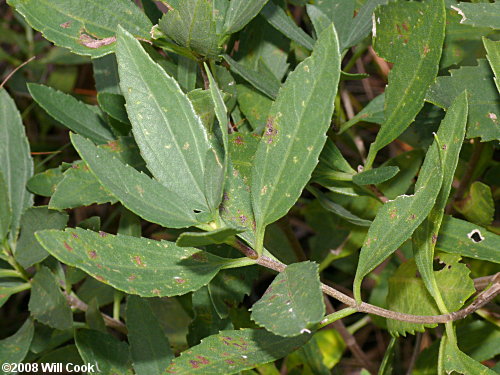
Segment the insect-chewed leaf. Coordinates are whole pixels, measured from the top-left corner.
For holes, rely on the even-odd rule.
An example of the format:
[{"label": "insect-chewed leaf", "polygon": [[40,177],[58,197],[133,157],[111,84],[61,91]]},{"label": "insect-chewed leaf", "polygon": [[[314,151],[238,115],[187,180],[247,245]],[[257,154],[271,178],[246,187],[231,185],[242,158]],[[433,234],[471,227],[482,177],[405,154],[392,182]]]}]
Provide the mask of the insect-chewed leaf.
[{"label": "insect-chewed leaf", "polygon": [[47,86],[35,84],[28,84],[29,92],[37,103],[54,118],[74,132],[92,140],[97,143],[104,143],[116,138],[106,123],[104,118],[98,107],[88,105],[67,94]]},{"label": "insect-chewed leaf", "polygon": [[169,241],[155,241],[147,239],[121,235],[113,235],[102,232],[98,233],[77,228],[69,228],[64,231],[51,230],[38,232],[36,236],[38,240],[47,251],[63,263],[82,269],[100,281],[131,294],[136,294],[146,297],[180,295],[198,289],[209,282],[225,264],[225,259],[210,254],[193,248],[182,248]]},{"label": "insect-chewed leaf", "polygon": [[175,359],[167,370],[167,374],[185,375],[198,374],[208,375],[231,374],[282,358],[302,346],[310,339],[311,335],[306,333],[295,337],[289,338],[278,336],[264,330],[249,329],[221,331],[219,334],[203,339],[200,344],[185,351],[179,357]]},{"label": "insect-chewed leaf", "polygon": [[[387,59],[395,63],[389,75],[389,84],[385,92],[385,121],[382,125],[375,141],[371,146],[367,161],[367,165],[371,166],[377,152],[396,138],[407,128],[424,105],[424,98],[428,88],[433,82],[438,72],[439,65],[445,33],[445,8],[443,0],[427,0],[426,2],[405,4],[401,3],[389,3],[375,12],[374,35],[374,47]],[[394,28],[399,29],[399,34],[394,32]]]},{"label": "insect-chewed leaf", "polygon": [[126,100],[126,106],[136,141],[151,173],[170,190],[175,192],[194,209],[208,211],[204,187],[204,169],[207,152],[211,146],[204,126],[196,114],[190,101],[173,78],[166,74],[162,67],[153,61],[134,37],[122,29],[118,35],[117,55],[121,88]]},{"label": "insect-chewed leaf", "polygon": [[500,263],[500,236],[481,227],[466,221],[454,218],[450,216],[445,216],[443,220],[437,240],[436,248],[441,251],[449,253],[458,254],[467,257]]},{"label": "insect-chewed leaf", "polygon": [[112,151],[97,147],[88,140],[80,136],[72,134],[71,138],[74,146],[100,183],[120,201],[128,209],[147,220],[168,227],[187,227],[198,223],[193,212],[179,196],[155,180],[119,160]]},{"label": "insect-chewed leaf", "polygon": [[457,11],[462,17],[461,23],[474,26],[483,27],[487,27],[495,29],[500,29],[500,3],[496,2],[490,3],[471,3],[461,2],[455,6],[451,6],[451,8]]},{"label": "insect-chewed leaf", "polygon": [[263,231],[264,227],[285,215],[301,194],[302,190],[310,178],[326,139],[326,132],[330,124],[340,73],[340,57],[335,29],[332,24],[320,35],[312,55],[297,66],[294,72],[290,74],[272,106],[262,138],[258,146],[252,171],[252,180],[251,184],[252,200],[258,231]]},{"label": "insect-chewed leaf", "polygon": [[311,262],[303,262],[290,265],[275,278],[263,296],[252,308],[252,319],[258,324],[270,331],[283,337],[296,336],[308,331],[323,319],[325,312],[325,308],[318,271],[318,264]]},{"label": "insect-chewed leaf", "polygon": [[485,48],[487,52],[487,58],[494,73],[495,77],[495,82],[498,90],[500,93],[500,41],[493,41],[483,37],[483,43]]},{"label": "insect-chewed leaf", "polygon": [[23,211],[32,205],[33,198],[26,188],[27,182],[33,173],[33,161],[30,155],[30,150],[24,127],[19,113],[14,102],[5,89],[0,88],[0,171],[2,174],[8,190],[8,196],[12,212],[12,216],[10,222],[10,229],[11,237],[15,239],[19,228],[20,219]]},{"label": "insect-chewed leaf", "polygon": [[41,31],[44,36],[55,44],[69,49],[76,54],[99,57],[113,52],[116,32],[118,25],[122,25],[127,30],[137,36],[146,39],[150,39],[149,32],[153,26],[146,16],[134,3],[127,0],[117,0],[110,3],[104,3],[99,0],[9,0],[9,4],[19,12],[34,29]]},{"label": "insect-chewed leaf", "polygon": [[[455,70],[450,70],[450,75],[438,77],[435,82],[429,89],[426,95],[426,100],[442,108],[448,108],[453,102],[455,98],[467,89],[469,106],[468,123],[466,137],[471,138],[481,137],[482,142],[500,139],[500,97],[494,82],[492,72],[485,59],[480,59],[477,66],[463,66]],[[481,86],[476,83],[481,81]]]},{"label": "insect-chewed leaf", "polygon": [[[408,239],[419,225],[424,221],[431,211],[440,194],[444,173],[442,164],[444,157],[447,163],[444,168],[454,169],[456,154],[460,148],[462,140],[460,136],[464,130],[464,122],[467,114],[466,93],[462,93],[453,107],[447,113],[441,124],[436,137],[440,142],[435,140],[426,155],[415,189],[415,194],[410,196],[404,195],[386,203],[379,211],[369,230],[366,241],[361,251],[354,284],[354,291],[356,298],[360,299],[360,288],[362,279],[366,275],[395,251],[404,241]],[[450,174],[446,173],[448,183]]]}]

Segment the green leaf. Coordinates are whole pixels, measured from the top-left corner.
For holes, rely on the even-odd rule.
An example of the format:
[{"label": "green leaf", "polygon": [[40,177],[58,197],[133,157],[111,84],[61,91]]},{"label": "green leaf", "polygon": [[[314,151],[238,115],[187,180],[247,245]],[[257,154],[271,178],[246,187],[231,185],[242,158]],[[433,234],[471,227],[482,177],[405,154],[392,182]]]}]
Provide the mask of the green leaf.
[{"label": "green leaf", "polygon": [[325,194],[321,193],[320,191],[310,187],[308,189],[318,200],[322,207],[329,211],[334,213],[343,219],[355,225],[366,227],[368,227],[373,223],[369,220],[365,220],[355,215],[341,205],[336,203],[332,200]]},{"label": "green leaf", "polygon": [[[252,171],[251,191],[252,195],[252,203],[257,224],[257,230],[262,236],[264,227],[285,215],[299,197],[304,187],[310,178],[326,139],[326,132],[330,124],[340,73],[340,58],[336,33],[333,25],[321,34],[312,55],[297,66],[294,72],[289,75],[270,111],[264,134],[258,146]],[[289,110],[295,108],[294,112]]]},{"label": "green leaf", "polygon": [[149,304],[145,300],[135,296],[129,296],[127,300],[127,308],[126,313],[127,319],[128,339],[130,347],[130,352],[135,372],[138,375],[161,374],[165,368],[174,357],[170,348],[170,344],[159,322],[155,316]]},{"label": "green leaf", "polygon": [[111,117],[121,122],[130,126],[130,122],[125,108],[125,100],[123,95],[106,92],[99,92],[97,95],[97,100],[100,108],[107,114]]},{"label": "green leaf", "polygon": [[450,7],[459,13],[462,17],[460,23],[481,27],[487,27],[495,29],[500,29],[500,3],[496,2],[490,3],[466,3],[462,2],[457,5]]},{"label": "green leaf", "polygon": [[236,86],[238,93],[238,100],[239,108],[255,131],[259,133],[264,129],[266,123],[267,115],[269,112],[272,102],[270,99],[247,85],[240,84]]},{"label": "green leaf", "polygon": [[381,124],[383,123],[385,118],[384,113],[384,107],[385,95],[381,94],[372,100],[357,114],[350,120],[342,124],[338,133],[341,134],[351,127],[360,122],[367,122]]},{"label": "green leaf", "polygon": [[423,150],[417,149],[399,155],[394,158],[390,159],[381,166],[389,166],[393,165],[399,168],[400,172],[394,177],[384,182],[377,186],[387,198],[394,199],[398,196],[406,193],[414,181],[414,179],[420,167],[425,154]]},{"label": "green leaf", "polygon": [[487,39],[483,37],[483,43],[485,48],[487,52],[487,58],[494,73],[495,77],[495,83],[499,92],[500,92],[500,41],[494,41]]},{"label": "green leaf", "polygon": [[461,201],[455,202],[455,207],[468,221],[485,227],[491,224],[494,218],[495,206],[491,190],[489,186],[479,181],[476,181],[471,184],[469,191]]},{"label": "green leaf", "polygon": [[318,165],[314,171],[313,176],[314,180],[322,180],[329,179],[343,181],[348,181],[352,180],[352,177],[356,172],[343,156],[341,152],[331,139],[327,139],[326,143],[320,155]]},{"label": "green leaf", "polygon": [[63,263],[82,269],[97,279],[118,289],[131,294],[136,294],[146,297],[180,295],[195,290],[208,283],[227,262],[226,260],[202,251],[191,248],[181,248],[168,241],[156,241],[122,235],[112,235],[102,232],[98,233],[77,228],[73,229],[68,228],[64,231],[43,231],[36,234],[38,240],[46,250]]},{"label": "green leaf", "polygon": [[108,203],[116,203],[115,197],[105,190],[92,173],[87,165],[82,161],[76,161],[63,173],[63,179],[57,185],[49,203],[49,209],[60,210],[84,206],[88,206],[95,203],[99,204]]},{"label": "green leaf", "polygon": [[308,332],[324,318],[325,308],[318,271],[318,264],[309,261],[291,264],[275,278],[260,300],[252,306],[252,319],[261,326],[274,333],[284,337],[295,336]]},{"label": "green leaf", "polygon": [[305,344],[310,338],[311,334],[304,334],[296,337],[288,338],[277,336],[264,330],[243,329],[231,331],[221,331],[218,335],[214,335],[204,339],[200,344],[183,352],[180,356],[174,359],[167,372],[179,375],[186,374],[203,374],[209,375],[230,374],[253,368],[257,365],[267,363],[281,358]]},{"label": "green leaf", "polygon": [[236,235],[245,231],[245,228],[225,227],[227,228],[221,228],[208,232],[185,232],[180,235],[176,241],[176,245],[182,247],[198,247],[207,245],[212,244],[220,244],[224,243]]},{"label": "green leaf", "polygon": [[211,335],[219,333],[221,330],[230,329],[234,329],[230,319],[225,318],[221,319],[217,313],[210,298],[209,292],[207,287],[203,287],[192,294],[192,303],[195,316],[192,322],[190,323],[187,338],[188,343],[191,347],[199,344],[202,339]]},{"label": "green leaf", "polygon": [[197,54],[208,57],[213,58],[217,57],[219,50],[218,43],[219,37],[216,32],[216,24],[214,16],[214,10],[212,2],[208,0],[192,0],[179,2],[176,6],[162,17],[159,23],[159,27],[168,37],[180,46],[187,48]]},{"label": "green leaf", "polygon": [[290,39],[309,50],[312,50],[314,46],[314,40],[299,27],[286,13],[284,9],[277,5],[271,0],[265,5],[261,12],[261,14],[274,28],[282,33]]},{"label": "green leaf", "polygon": [[119,79],[118,68],[116,60],[116,56],[112,54],[97,58],[92,59],[92,63],[93,67],[94,77],[96,88],[99,93],[103,93],[103,92],[115,94],[120,95],[122,94],[119,85]]},{"label": "green leaf", "polygon": [[33,161],[30,154],[30,150],[24,127],[19,113],[14,102],[5,89],[0,89],[0,170],[8,189],[8,197],[12,211],[12,216],[10,228],[10,236],[14,241],[17,236],[21,216],[24,210],[32,205],[33,200],[32,195],[26,190],[26,184],[33,173]]},{"label": "green leaf", "polygon": [[348,48],[352,46],[356,45],[362,41],[370,32],[372,28],[372,20],[375,9],[380,5],[387,4],[388,0],[367,0],[359,10],[355,18],[352,20],[350,30],[346,38],[346,41],[343,48]]},{"label": "green leaf", "polygon": [[55,168],[48,169],[42,172],[36,174],[29,179],[27,183],[27,187],[32,193],[43,196],[48,197],[52,196],[55,190],[57,185],[63,178],[63,171],[72,165],[67,163],[62,163],[59,167]]},{"label": "green leaf", "polygon": [[227,11],[224,24],[224,34],[231,34],[236,32],[240,30],[250,22],[261,10],[268,0],[256,0],[252,1],[244,0],[232,0]]},{"label": "green leaf", "polygon": [[[7,363],[9,364],[14,363],[20,363],[28,353],[34,332],[34,326],[32,321],[29,317],[19,330],[13,335],[0,341],[0,363],[3,365]],[[10,371],[0,370],[1,375],[7,375],[13,373]]]},{"label": "green leaf", "polygon": [[89,55],[93,57],[100,57],[113,52],[116,31],[119,24],[137,37],[149,40],[152,24],[146,16],[135,4],[128,0],[117,0],[110,4],[103,3],[98,0],[9,0],[9,4],[15,8],[20,14],[24,16],[29,25],[42,33],[44,37],[56,45],[67,48],[78,55]]},{"label": "green leaf", "polygon": [[[204,169],[207,152],[211,147],[205,128],[195,113],[192,105],[175,80],[166,74],[162,68],[152,60],[136,40],[129,34],[122,30],[119,34],[117,52],[121,87],[127,102],[127,111],[132,124],[133,133],[149,169],[159,182],[182,197],[183,201],[201,211],[208,211],[204,190]],[[172,178],[174,170],[176,177]]]},{"label": "green leaf", "polygon": [[212,130],[215,116],[215,113],[213,103],[210,92],[207,90],[200,89],[196,89],[187,93],[188,98],[191,102],[196,113],[199,117],[205,127],[209,132]]},{"label": "green leaf", "polygon": [[384,355],[382,362],[379,369],[378,375],[392,375],[394,370],[394,361],[395,353],[397,338],[393,337],[389,343],[389,344]]},{"label": "green leaf", "polygon": [[9,197],[9,193],[7,184],[4,178],[1,169],[0,172],[0,242],[2,242],[7,236],[9,232],[10,227],[12,218],[12,210]]},{"label": "green leaf", "polygon": [[[197,223],[193,212],[178,195],[146,175],[123,163],[110,151],[97,147],[83,137],[76,135],[71,135],[72,141],[75,148],[101,184],[119,200],[128,209],[146,220],[171,228],[187,227]],[[126,185],[121,181],[127,181]],[[163,202],[159,206],[157,202]]]},{"label": "green leaf", "polygon": [[[374,49],[389,61],[394,62],[394,66],[389,75],[389,84],[385,91],[385,121],[382,125],[375,141],[371,146],[366,165],[371,167],[377,152],[396,138],[407,128],[424,105],[424,99],[427,89],[433,82],[438,72],[439,64],[445,33],[445,8],[443,0],[428,0],[422,3],[391,3],[380,8],[375,13]],[[393,31],[399,27],[398,34]]]},{"label": "green leaf", "polygon": [[[438,315],[440,312],[436,304],[426,288],[422,279],[416,276],[417,268],[414,259],[402,264],[389,280],[389,291],[387,297],[387,305],[390,310],[417,315]],[[439,291],[443,298],[446,308],[450,311],[459,310],[465,302],[475,291],[473,280],[469,278],[470,271],[466,265],[459,262],[460,256],[445,254],[439,254],[438,259],[438,264],[442,269],[433,272]],[[401,335],[405,336],[407,331],[413,334],[417,331],[422,332],[425,327],[434,327],[438,324],[417,324],[388,319],[387,326],[391,333],[397,336]]]},{"label": "green leaf", "polygon": [[455,372],[463,374],[486,375],[494,375],[496,372],[483,365],[479,362],[473,359],[461,351],[458,347],[455,339],[450,339],[446,333],[441,340],[438,365],[438,372],[449,374]]},{"label": "green leaf", "polygon": [[40,322],[60,330],[70,329],[73,324],[73,318],[71,309],[65,297],[61,291],[57,280],[50,270],[43,265],[35,275],[32,281],[32,286],[29,304],[29,310],[33,317]]},{"label": "green leaf", "polygon": [[437,242],[436,247],[440,251],[493,262],[500,263],[500,252],[497,250],[500,249],[500,236],[494,233],[490,232],[483,228],[463,220],[457,219],[450,216],[445,216],[442,223]]},{"label": "green leaf", "polygon": [[[410,237],[417,227],[421,224],[431,211],[439,194],[443,180],[442,153],[442,148],[453,147],[453,150],[461,145],[460,136],[460,127],[455,128],[460,119],[466,112],[465,99],[464,93],[453,109],[448,111],[440,126],[436,137],[440,142],[434,141],[427,153],[416,184],[414,196],[402,195],[393,200],[386,203],[380,208],[374,221],[369,230],[365,243],[361,249],[359,262],[354,283],[354,292],[356,299],[360,299],[360,293],[361,281],[366,275],[395,251],[405,241]],[[457,134],[458,141],[454,139]]]},{"label": "green leaf", "polygon": [[251,173],[255,151],[259,142],[259,138],[251,134],[239,133],[234,133],[229,135],[229,144],[230,162],[228,170],[222,204],[220,210],[222,218],[234,226],[253,229],[255,223],[251,200],[250,187]]},{"label": "green leaf", "polygon": [[79,353],[84,362],[91,365],[97,364],[98,370],[94,366],[94,371],[105,374],[128,375],[132,374],[130,362],[130,358],[128,345],[124,342],[120,341],[110,334],[98,331],[86,329],[80,329],[75,334],[75,342]]},{"label": "green leaf", "polygon": [[234,60],[228,55],[223,55],[224,60],[230,65],[232,71],[236,73],[257,89],[268,96],[269,98],[274,99],[276,98],[280,89],[280,81],[269,72],[264,70],[265,71],[257,71],[253,70],[242,64]]},{"label": "green leaf", "polygon": [[27,88],[34,100],[48,113],[58,121],[74,132],[101,144],[114,139],[115,137],[102,116],[100,111],[97,107],[88,105],[79,101],[70,95],[46,86],[37,84],[30,83]]},{"label": "green leaf", "polygon": [[[486,60],[480,59],[477,66],[463,66],[456,70],[450,70],[450,75],[438,77],[435,84],[430,87],[426,95],[426,100],[442,108],[448,108],[452,103],[454,99],[466,89],[468,94],[469,112],[467,131],[466,138],[473,138],[480,137],[483,142],[500,139],[500,99],[497,89],[494,84],[492,72]],[[481,81],[481,85],[476,84]]]},{"label": "green leaf", "polygon": [[32,207],[25,211],[21,219],[21,226],[22,230],[14,253],[16,261],[20,263],[25,268],[29,267],[43,260],[49,255],[37,241],[35,237],[35,232],[39,230],[50,229],[62,229],[66,226],[68,219],[67,213],[62,213],[50,210],[46,207],[42,206],[37,207]]},{"label": "green leaf", "polygon": [[197,73],[198,65],[196,61],[183,56],[179,55],[178,59],[177,72],[177,80],[180,86],[187,92],[194,90],[196,86]]},{"label": "green leaf", "polygon": [[418,228],[416,229],[412,238],[416,264],[424,282],[427,288],[436,301],[441,310],[446,309],[442,302],[436,282],[433,276],[433,268],[434,248],[450,192],[459,158],[460,152],[465,135],[468,111],[467,92],[463,92],[454,102],[448,110],[445,118],[441,123],[439,128],[440,154],[440,162],[443,167],[443,182],[435,203],[428,216]]},{"label": "green leaf", "polygon": [[107,327],[106,329],[105,323],[98,304],[97,298],[93,298],[89,303],[87,309],[85,312],[85,319],[88,326],[91,329],[103,332],[107,332]]},{"label": "green leaf", "polygon": [[400,170],[397,166],[383,166],[381,167],[361,172],[353,176],[352,181],[359,185],[369,185],[371,184],[376,185],[384,182],[392,178],[397,175]]}]

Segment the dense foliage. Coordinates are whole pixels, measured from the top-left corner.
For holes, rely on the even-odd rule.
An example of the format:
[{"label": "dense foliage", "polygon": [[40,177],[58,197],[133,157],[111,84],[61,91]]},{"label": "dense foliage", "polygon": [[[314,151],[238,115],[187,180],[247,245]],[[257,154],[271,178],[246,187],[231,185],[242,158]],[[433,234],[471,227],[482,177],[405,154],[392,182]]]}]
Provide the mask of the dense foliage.
[{"label": "dense foliage", "polygon": [[500,199],[500,4],[487,2],[354,0],[9,0],[0,6],[0,66],[3,72],[0,96],[0,373],[46,371],[46,364],[96,365],[101,374],[416,374],[500,374],[495,358],[500,354],[499,316],[495,298],[500,291],[500,222],[494,210]]}]

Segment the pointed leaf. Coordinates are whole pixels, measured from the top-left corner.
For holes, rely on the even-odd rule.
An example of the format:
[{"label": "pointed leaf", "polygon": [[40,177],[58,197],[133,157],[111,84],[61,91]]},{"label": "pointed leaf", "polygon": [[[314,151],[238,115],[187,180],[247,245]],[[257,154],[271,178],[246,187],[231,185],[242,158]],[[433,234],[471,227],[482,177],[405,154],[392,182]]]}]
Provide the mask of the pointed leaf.
[{"label": "pointed leaf", "polygon": [[[380,53],[379,45],[385,47],[382,51],[383,57],[395,63],[389,75],[389,83],[385,92],[385,121],[382,125],[375,141],[371,146],[367,160],[367,165],[371,166],[378,151],[398,137],[410,124],[424,105],[424,99],[427,89],[433,82],[438,72],[439,65],[445,33],[445,8],[443,0],[427,0],[426,2],[406,4],[400,3],[391,3],[380,8],[375,13],[374,47]],[[402,38],[389,45],[385,38],[396,38],[398,34],[394,32],[394,28],[399,28]],[[407,63],[412,60],[412,64]]]},{"label": "pointed leaf", "polygon": [[232,71],[236,73],[257,89],[268,96],[269,98],[274,99],[277,97],[280,86],[280,81],[275,77],[271,74],[267,74],[267,72],[260,72],[253,70],[242,64],[234,60],[228,55],[223,55],[224,60],[230,65]]},{"label": "pointed leaf", "polygon": [[[146,220],[168,227],[187,227],[197,223],[193,212],[179,196],[148,176],[123,163],[111,152],[97,147],[89,141],[79,135],[71,135],[72,141],[74,146],[100,183],[126,207]],[[163,202],[159,206],[157,202]],[[128,181],[124,185],[123,181]]]},{"label": "pointed leaf", "polygon": [[239,107],[251,126],[257,133],[261,133],[265,126],[267,115],[269,112],[272,102],[269,98],[247,85],[239,84],[241,85],[237,85]]},{"label": "pointed leaf", "polygon": [[346,41],[343,47],[346,48],[356,45],[362,41],[370,32],[372,29],[373,24],[372,22],[374,10],[380,5],[387,4],[388,0],[367,0],[359,10],[355,18],[352,20],[350,30],[346,38]]},{"label": "pointed leaf", "polygon": [[50,210],[46,207],[42,206],[37,207],[32,207],[25,211],[21,219],[21,226],[22,230],[14,253],[16,261],[20,263],[25,268],[29,267],[43,260],[49,255],[41,245],[37,241],[35,237],[35,232],[39,230],[50,229],[62,229],[66,226],[68,219],[68,214]]},{"label": "pointed leaf", "polygon": [[63,179],[57,185],[49,203],[49,209],[60,210],[84,206],[88,206],[95,203],[99,204],[108,203],[116,203],[116,198],[107,191],[102,186],[92,173],[86,164],[82,161],[77,161],[68,169],[63,173]]},{"label": "pointed leaf", "polygon": [[[493,81],[493,74],[486,60],[480,59],[477,66],[463,66],[456,70],[450,70],[450,75],[438,77],[436,81],[429,89],[426,95],[426,100],[442,108],[448,108],[454,102],[452,101],[466,89],[468,94],[469,110],[467,131],[466,138],[472,138],[481,137],[482,142],[500,139],[500,97]],[[481,81],[481,85],[476,84]]]},{"label": "pointed leaf", "polygon": [[498,263],[500,263],[500,236],[483,228],[466,221],[454,218],[450,216],[445,216],[442,223],[438,237],[436,247],[438,250],[453,254],[457,254],[468,257]]},{"label": "pointed leaf", "polygon": [[394,158],[390,159],[381,166],[397,166],[401,171],[394,177],[389,180],[384,182],[376,187],[389,199],[394,199],[398,196],[406,193],[411,186],[413,185],[415,176],[420,168],[423,159],[425,155],[424,151],[420,149],[416,149],[399,155]]},{"label": "pointed leaf", "polygon": [[[127,111],[132,124],[134,136],[150,171],[160,182],[180,196],[195,209],[204,211],[208,209],[205,197],[203,184],[205,159],[210,146],[205,128],[195,113],[192,105],[175,80],[166,74],[162,68],[154,62],[135,39],[128,33],[122,30],[119,34],[117,53],[121,87],[127,102]],[[175,170],[176,178],[171,177]]]},{"label": "pointed leaf", "polygon": [[270,331],[281,336],[296,336],[308,331],[323,319],[325,312],[325,308],[318,271],[318,264],[311,262],[301,262],[288,265],[284,272],[279,273],[259,301],[252,306],[252,318],[256,323]]},{"label": "pointed leaf", "polygon": [[475,181],[471,185],[467,194],[461,201],[455,202],[454,206],[458,212],[462,214],[467,220],[478,225],[485,227],[491,224],[494,218],[495,209],[495,205],[490,186],[487,185],[479,181]]},{"label": "pointed leaf", "polygon": [[[326,139],[326,132],[330,124],[340,73],[340,58],[336,33],[333,24],[321,34],[312,55],[297,66],[294,72],[289,75],[270,111],[264,134],[258,146],[252,171],[252,203],[257,223],[258,231],[262,231],[265,226],[284,216],[299,197],[304,187],[310,178]],[[289,108],[296,108],[292,112]]]},{"label": "pointed leaf", "polygon": [[54,89],[50,87],[31,83],[28,86],[28,90],[35,101],[47,112],[54,118],[74,132],[92,140],[97,143],[104,143],[115,138],[115,137],[105,121],[97,107],[88,105],[76,99],[70,95]]},{"label": "pointed leaf", "polygon": [[353,182],[359,185],[369,185],[371,184],[376,185],[386,181],[394,177],[399,172],[399,168],[395,166],[387,166],[360,172],[352,177]]},{"label": "pointed leaf", "polygon": [[195,290],[208,283],[226,263],[225,259],[191,248],[181,248],[168,241],[156,241],[122,235],[112,235],[102,232],[98,233],[77,228],[73,229],[68,228],[64,231],[44,231],[36,233],[37,238],[44,248],[63,263],[82,269],[100,281],[131,294],[136,294],[146,297],[180,295]]},{"label": "pointed leaf", "polygon": [[256,0],[252,1],[244,0],[232,0],[226,13],[224,25],[224,34],[231,34],[236,32],[242,29],[259,13],[268,0]]},{"label": "pointed leaf", "polygon": [[483,37],[483,43],[485,48],[487,52],[487,58],[494,73],[495,77],[495,83],[499,92],[500,92],[500,41],[494,41],[487,39]]},{"label": "pointed leaf", "polygon": [[84,362],[91,365],[97,364],[99,371],[104,374],[125,375],[129,375],[132,373],[131,369],[129,351],[128,345],[124,342],[120,341],[109,333],[86,329],[82,329],[75,332],[75,342],[79,353]]},{"label": "pointed leaf", "polygon": [[220,244],[224,243],[236,235],[245,231],[245,228],[239,228],[227,227],[208,232],[185,232],[180,235],[176,241],[176,245],[182,247],[198,247],[207,245],[212,244]]},{"label": "pointed leaf", "polygon": [[55,168],[48,169],[43,172],[38,173],[33,176],[28,180],[27,187],[32,193],[43,196],[47,197],[51,197],[55,190],[57,185],[63,178],[63,172],[72,165],[67,163],[62,163],[59,167]]},{"label": "pointed leaf", "polygon": [[214,335],[204,339],[200,344],[183,352],[180,357],[176,357],[166,372],[170,374],[182,375],[201,374],[208,375],[231,374],[253,368],[257,365],[267,363],[281,358],[305,344],[311,338],[310,333],[290,338],[278,336],[264,330],[243,329],[231,331],[221,331],[218,335]]},{"label": "pointed leaf", "polygon": [[32,205],[33,200],[32,196],[26,188],[27,182],[33,173],[33,161],[30,154],[30,150],[24,127],[19,113],[14,102],[5,90],[0,87],[0,170],[8,189],[8,195],[12,213],[10,231],[12,240],[16,238],[19,227],[20,218],[24,210]]},{"label": "pointed leaf", "polygon": [[447,149],[449,145],[453,150],[461,144],[460,137],[457,142],[453,136],[460,134],[460,126],[456,127],[456,133],[454,132],[456,124],[460,124],[458,116],[465,113],[464,102],[465,98],[463,95],[456,107],[447,113],[439,128],[436,138],[440,140],[439,145],[436,139],[428,150],[415,187],[415,192],[412,196],[405,195],[399,196],[395,200],[387,202],[380,208],[374,221],[370,228],[364,245],[361,251],[354,284],[354,290],[356,298],[360,298],[361,281],[368,273],[381,263],[396,250],[403,242],[407,240],[428,215],[432,209],[441,189],[443,180],[442,155],[441,147]]},{"label": "pointed leaf", "polygon": [[41,31],[44,37],[59,46],[67,48],[77,54],[99,57],[113,52],[116,32],[118,25],[122,25],[126,30],[143,39],[150,39],[149,33],[152,27],[151,23],[144,13],[132,2],[128,0],[117,0],[109,4],[96,0],[9,0],[9,4],[15,8],[35,30]]},{"label": "pointed leaf", "polygon": [[[3,364],[20,363],[25,357],[29,351],[34,332],[34,326],[31,319],[27,319],[21,328],[13,335],[0,341],[0,361],[3,370]],[[11,374],[11,371],[0,370],[0,374],[5,375]]]},{"label": "pointed leaf", "polygon": [[180,86],[187,92],[194,90],[196,86],[197,73],[198,65],[196,61],[183,56],[178,56],[177,75],[177,80]]},{"label": "pointed leaf", "polygon": [[170,348],[170,344],[159,322],[147,301],[136,296],[129,296],[127,300],[127,308],[126,313],[127,319],[128,339],[130,347],[131,358],[136,375],[161,374],[168,365],[174,356]]},{"label": "pointed leaf", "polygon": [[108,332],[102,315],[96,298],[93,298],[88,305],[87,311],[85,311],[85,319],[88,326],[91,329],[103,332]]},{"label": "pointed leaf", "polygon": [[119,94],[115,94],[107,92],[99,92],[97,95],[97,100],[100,108],[107,114],[116,120],[128,125],[130,130],[130,121],[129,121],[125,106],[125,100],[123,96]]},{"label": "pointed leaf", "polygon": [[443,168],[443,183],[440,191],[436,199],[436,203],[423,223],[416,230],[412,238],[416,263],[426,286],[433,297],[437,299],[439,306],[443,307],[440,301],[439,292],[433,274],[433,267],[434,249],[436,241],[446,205],[449,197],[454,176],[465,134],[467,119],[468,108],[467,103],[467,93],[463,92],[454,102],[453,105],[449,108],[444,121],[441,124],[439,130],[439,138],[441,149],[440,155]]},{"label": "pointed leaf", "polygon": [[500,29],[500,3],[496,2],[490,3],[466,3],[462,2],[456,5],[450,7],[455,10],[462,16],[461,23],[468,25],[483,27],[487,27],[495,29]]},{"label": "pointed leaf", "polygon": [[384,109],[385,95],[381,94],[372,100],[357,114],[350,120],[342,124],[340,128],[339,134],[341,134],[351,127],[360,122],[367,122],[381,124],[383,123],[385,118],[384,113]]},{"label": "pointed leaf", "polygon": [[314,45],[314,40],[299,27],[286,13],[284,9],[277,5],[271,0],[265,5],[261,12],[262,16],[276,29],[292,40],[309,50],[312,50]]},{"label": "pointed leaf", "polygon": [[172,40],[180,46],[187,48],[197,54],[212,58],[217,57],[219,49],[218,46],[218,36],[216,32],[216,24],[214,16],[214,10],[212,2],[208,0],[192,0],[190,1],[182,1],[177,4],[161,18],[159,25],[162,31]]},{"label": "pointed leaf", "polygon": [[34,318],[42,323],[61,330],[70,329],[73,324],[73,318],[71,309],[65,297],[61,291],[58,282],[56,278],[48,268],[42,266],[35,275],[32,281],[32,286],[29,304],[29,310]]}]

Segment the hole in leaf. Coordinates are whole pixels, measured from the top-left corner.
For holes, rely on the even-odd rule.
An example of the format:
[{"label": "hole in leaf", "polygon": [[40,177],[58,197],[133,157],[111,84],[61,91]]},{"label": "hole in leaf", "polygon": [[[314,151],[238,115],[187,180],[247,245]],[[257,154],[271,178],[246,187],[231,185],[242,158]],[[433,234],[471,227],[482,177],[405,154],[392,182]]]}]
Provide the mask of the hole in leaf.
[{"label": "hole in leaf", "polygon": [[203,212],[201,210],[195,209],[192,211],[197,214]]},{"label": "hole in leaf", "polygon": [[435,258],[433,262],[433,270],[435,271],[439,271],[445,268],[446,264],[439,259],[440,258]]},{"label": "hole in leaf", "polygon": [[476,229],[466,235],[474,242],[477,243],[484,241],[484,238],[481,233],[478,229]]}]

